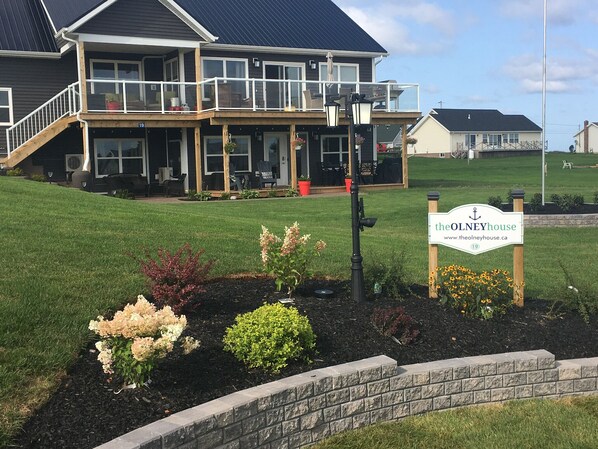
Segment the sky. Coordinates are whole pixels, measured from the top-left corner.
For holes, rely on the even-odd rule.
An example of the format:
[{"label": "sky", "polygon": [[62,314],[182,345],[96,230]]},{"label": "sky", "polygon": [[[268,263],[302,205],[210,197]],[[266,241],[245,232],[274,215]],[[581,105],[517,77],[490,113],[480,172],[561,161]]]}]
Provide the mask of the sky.
[{"label": "sky", "polygon": [[[347,14],[382,45],[391,54],[377,65],[377,80],[393,79],[399,82],[420,84],[420,108],[424,116],[433,108],[497,109],[506,114],[522,114],[542,127],[543,17],[544,0],[334,0]],[[545,135],[548,151],[566,151],[574,142],[574,136],[583,126],[584,120],[598,121],[598,9],[594,0],[547,0],[546,95],[546,120]]]}]

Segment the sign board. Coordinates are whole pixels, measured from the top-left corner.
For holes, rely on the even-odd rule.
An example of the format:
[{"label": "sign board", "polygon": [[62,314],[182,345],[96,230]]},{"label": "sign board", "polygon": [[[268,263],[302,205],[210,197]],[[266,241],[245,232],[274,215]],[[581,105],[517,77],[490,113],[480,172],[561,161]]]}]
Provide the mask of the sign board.
[{"label": "sign board", "polygon": [[475,255],[502,247],[517,244],[523,244],[523,212],[504,212],[497,208],[484,204],[470,204],[457,207],[446,213],[428,213],[428,230],[429,244],[442,245]]}]

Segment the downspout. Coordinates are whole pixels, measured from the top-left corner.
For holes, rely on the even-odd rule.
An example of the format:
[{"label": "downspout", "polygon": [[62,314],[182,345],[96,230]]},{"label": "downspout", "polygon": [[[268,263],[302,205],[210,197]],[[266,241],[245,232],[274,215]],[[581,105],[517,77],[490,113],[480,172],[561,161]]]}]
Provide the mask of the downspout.
[{"label": "downspout", "polygon": [[[68,42],[73,43],[76,49],[77,55],[77,71],[78,79],[81,73],[80,60],[80,52],[79,47],[77,41],[66,36],[65,31],[61,33],[63,39]],[[87,145],[89,144],[89,127],[88,122],[81,118],[81,106],[79,108],[76,115],[78,121],[84,124],[83,131],[83,136],[84,140]],[[82,171],[90,172],[90,153],[89,148],[85,155],[85,158],[83,164]],[[81,87],[81,81],[79,78],[79,92],[82,96]],[[79,104],[81,105],[81,101]]]}]

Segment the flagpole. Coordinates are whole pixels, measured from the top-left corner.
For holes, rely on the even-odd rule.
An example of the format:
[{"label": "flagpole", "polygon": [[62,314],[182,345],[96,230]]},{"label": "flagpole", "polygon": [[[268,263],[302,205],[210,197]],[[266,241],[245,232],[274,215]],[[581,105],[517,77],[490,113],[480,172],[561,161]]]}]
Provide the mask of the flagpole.
[{"label": "flagpole", "polygon": [[546,33],[547,25],[547,0],[544,0],[543,27],[543,64],[542,87],[542,131],[541,135],[542,163],[541,171],[542,175],[542,205],[545,205],[545,171],[546,164],[545,160],[546,142],[545,136],[546,118],[546,53],[547,31]]}]

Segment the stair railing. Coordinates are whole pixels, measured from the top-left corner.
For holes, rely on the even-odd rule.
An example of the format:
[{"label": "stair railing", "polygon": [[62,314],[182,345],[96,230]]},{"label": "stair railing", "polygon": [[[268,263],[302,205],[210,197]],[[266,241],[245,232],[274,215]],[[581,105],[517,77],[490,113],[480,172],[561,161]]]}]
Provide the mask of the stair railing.
[{"label": "stair railing", "polygon": [[64,117],[76,114],[79,110],[81,105],[79,83],[75,82],[56,95],[10,127],[6,131],[8,158],[12,152],[42,132],[60,119]]}]

